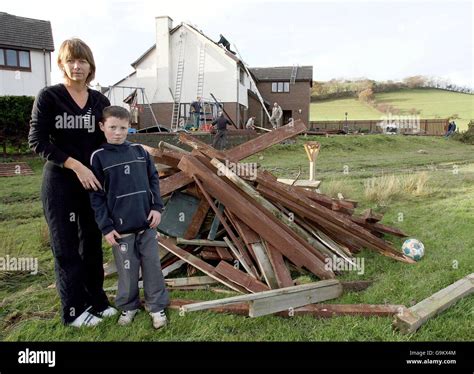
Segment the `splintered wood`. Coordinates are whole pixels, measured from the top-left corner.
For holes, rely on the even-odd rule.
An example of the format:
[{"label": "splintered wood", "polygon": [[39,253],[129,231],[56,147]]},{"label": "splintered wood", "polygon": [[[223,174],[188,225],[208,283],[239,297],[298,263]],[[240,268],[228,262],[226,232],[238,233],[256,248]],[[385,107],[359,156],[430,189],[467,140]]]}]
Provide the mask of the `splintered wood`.
[{"label": "splintered wood", "polygon": [[[401,230],[380,223],[382,216],[368,209],[360,216],[354,216],[356,201],[335,199],[302,187],[280,183],[271,173],[258,169],[257,165],[238,162],[273,145],[307,131],[303,121],[296,121],[291,125],[283,126],[227,151],[218,151],[194,137],[186,134],[179,134],[180,142],[190,147],[192,152],[181,151],[175,147],[163,147],[150,151],[156,162],[167,166],[167,172],[160,182],[162,197],[178,192],[190,195],[199,202],[193,216],[181,221],[190,225],[183,228],[183,237],[177,238],[163,230],[159,243],[166,253],[162,260],[162,269],[168,274],[186,263],[204,273],[207,277],[222,284],[236,292],[255,296],[235,300],[250,302],[247,309],[251,316],[263,315],[338,297],[342,291],[341,285],[335,278],[340,270],[330,265],[336,262],[355,267],[354,255],[364,248],[370,249],[395,260],[407,263],[414,263],[382,238],[384,234],[406,236]],[[309,271],[322,281],[310,285],[294,286],[294,272]],[[365,313],[360,307],[345,309],[339,306],[335,313]],[[199,310],[193,306],[183,305],[183,310]],[[393,312],[383,309],[375,309],[382,314]],[[318,310],[314,313],[325,314]]]}]

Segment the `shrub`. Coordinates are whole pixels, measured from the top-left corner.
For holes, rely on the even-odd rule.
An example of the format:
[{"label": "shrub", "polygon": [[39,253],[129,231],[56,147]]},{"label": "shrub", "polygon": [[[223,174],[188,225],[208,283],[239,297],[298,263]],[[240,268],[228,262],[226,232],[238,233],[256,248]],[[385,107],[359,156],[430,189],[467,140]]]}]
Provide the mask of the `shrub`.
[{"label": "shrub", "polygon": [[0,140],[3,144],[3,149],[4,157],[6,157],[6,149],[8,145],[21,149],[23,146],[27,145],[27,138],[29,130],[29,124],[34,98],[27,96],[0,96]]}]

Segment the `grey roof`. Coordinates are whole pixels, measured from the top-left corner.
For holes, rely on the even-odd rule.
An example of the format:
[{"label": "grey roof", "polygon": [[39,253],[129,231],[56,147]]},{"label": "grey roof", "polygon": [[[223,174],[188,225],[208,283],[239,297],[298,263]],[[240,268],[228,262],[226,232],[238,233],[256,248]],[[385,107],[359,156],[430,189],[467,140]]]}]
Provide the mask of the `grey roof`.
[{"label": "grey roof", "polygon": [[[291,77],[293,66],[284,66],[280,67],[261,67],[249,68],[250,71],[258,81],[289,81]],[[297,69],[296,81],[313,81],[313,66],[299,66]]]},{"label": "grey roof", "polygon": [[12,15],[4,12],[0,12],[0,45],[4,46],[31,49],[44,49],[48,51],[54,51],[54,45],[50,21],[39,20]]}]

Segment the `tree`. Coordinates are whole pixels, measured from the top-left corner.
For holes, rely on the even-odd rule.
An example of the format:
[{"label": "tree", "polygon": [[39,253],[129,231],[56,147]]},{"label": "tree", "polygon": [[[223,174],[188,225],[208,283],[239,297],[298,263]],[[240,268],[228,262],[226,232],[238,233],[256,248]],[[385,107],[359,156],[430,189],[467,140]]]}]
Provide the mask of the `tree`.
[{"label": "tree", "polygon": [[372,88],[366,88],[359,93],[358,96],[359,101],[365,102],[369,102],[374,100],[374,94]]}]

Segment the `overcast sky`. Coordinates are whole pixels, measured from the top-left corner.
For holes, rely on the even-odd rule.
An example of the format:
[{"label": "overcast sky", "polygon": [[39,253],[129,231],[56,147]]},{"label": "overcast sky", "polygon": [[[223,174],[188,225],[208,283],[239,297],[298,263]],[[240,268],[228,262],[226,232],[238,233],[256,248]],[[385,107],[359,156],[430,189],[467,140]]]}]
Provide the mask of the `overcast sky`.
[{"label": "overcast sky", "polygon": [[[239,49],[243,59],[249,66],[313,65],[313,80],[365,77],[378,80],[399,79],[413,75],[437,76],[449,79],[454,83],[474,87],[473,72],[474,49],[473,42],[473,6],[471,1],[311,1],[292,2],[288,1],[202,0],[187,1],[173,0],[140,0],[134,1],[100,0],[62,1],[15,0],[2,3],[0,10],[15,15],[51,21],[56,51],[65,38],[76,36],[87,42],[93,50],[97,66],[96,83],[106,86],[113,84],[134,70],[129,65],[155,42],[154,16],[171,16],[175,25],[184,21],[195,25],[216,42],[222,34]],[[53,84],[62,81],[57,67],[53,64],[52,75]]]}]

